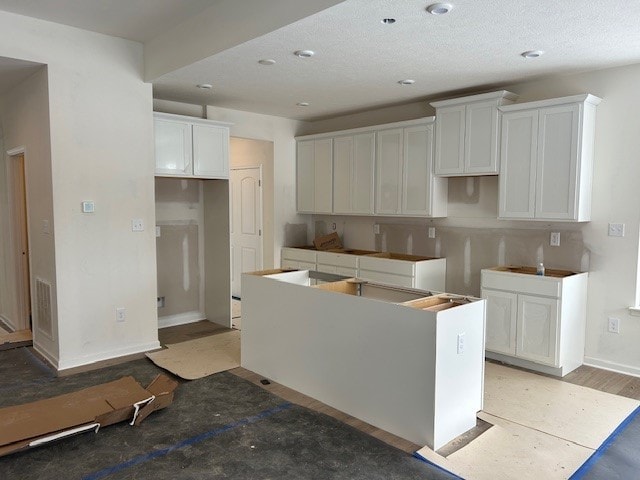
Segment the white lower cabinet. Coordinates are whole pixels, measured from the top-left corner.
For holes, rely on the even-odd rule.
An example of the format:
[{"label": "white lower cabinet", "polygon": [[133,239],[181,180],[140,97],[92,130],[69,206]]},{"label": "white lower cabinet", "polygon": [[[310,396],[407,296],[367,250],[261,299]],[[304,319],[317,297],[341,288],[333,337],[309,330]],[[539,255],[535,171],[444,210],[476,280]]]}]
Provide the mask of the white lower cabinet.
[{"label": "white lower cabinet", "polygon": [[281,251],[281,268],[286,269],[311,270],[316,270],[316,258],[317,252],[311,249],[293,248],[284,247]]},{"label": "white lower cabinet", "polygon": [[583,363],[586,314],[587,273],[576,273],[549,269],[546,276],[536,276],[534,267],[497,267],[482,270],[482,298],[487,299],[486,332],[486,357],[551,374],[563,376]]}]

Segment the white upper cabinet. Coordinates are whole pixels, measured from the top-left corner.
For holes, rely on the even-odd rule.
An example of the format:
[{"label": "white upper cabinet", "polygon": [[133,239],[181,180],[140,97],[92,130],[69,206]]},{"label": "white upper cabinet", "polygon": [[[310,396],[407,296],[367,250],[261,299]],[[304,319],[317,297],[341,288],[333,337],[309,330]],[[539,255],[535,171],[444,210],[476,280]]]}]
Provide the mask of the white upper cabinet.
[{"label": "white upper cabinet", "polygon": [[332,138],[314,140],[300,141],[297,145],[297,211],[301,213],[331,213],[333,196],[332,192],[333,170]]},{"label": "white upper cabinet", "polygon": [[162,113],[154,113],[154,124],[156,175],[161,176],[175,176],[195,178],[229,178],[229,124],[194,118]]},{"label": "white upper cabinet", "polygon": [[595,121],[595,110],[601,99],[588,94],[502,107],[501,164],[499,186],[499,218],[562,221],[590,221],[591,189],[593,163],[593,148]]},{"label": "white upper cabinet", "polygon": [[374,212],[374,180],[375,158],[375,132],[368,132],[359,134],[335,137],[333,141],[333,212],[339,214],[358,214],[369,215]]},{"label": "white upper cabinet", "polygon": [[505,90],[495,92],[430,103],[436,108],[435,141],[435,174],[441,176],[497,175],[499,171],[499,153],[498,155],[500,113],[497,107],[512,103],[518,96]]},{"label": "white upper cabinet", "polygon": [[301,213],[328,213],[354,215],[431,216],[447,216],[447,181],[433,176],[433,116],[422,119],[298,138],[297,163],[297,210]]}]

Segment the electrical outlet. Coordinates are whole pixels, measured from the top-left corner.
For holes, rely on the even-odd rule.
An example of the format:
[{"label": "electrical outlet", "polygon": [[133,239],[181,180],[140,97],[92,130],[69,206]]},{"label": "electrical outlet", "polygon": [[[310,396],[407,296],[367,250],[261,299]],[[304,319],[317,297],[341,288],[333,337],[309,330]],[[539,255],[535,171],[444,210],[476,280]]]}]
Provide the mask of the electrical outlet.
[{"label": "electrical outlet", "polygon": [[161,228],[160,226],[156,226],[155,229],[155,236],[157,237],[161,237]]},{"label": "electrical outlet", "polygon": [[465,333],[463,332],[464,333],[459,333],[457,336],[457,354],[463,354],[465,350]]},{"label": "electrical outlet", "polygon": [[435,238],[436,236],[436,231],[435,227],[428,227],[428,238]]},{"label": "electrical outlet", "polygon": [[143,219],[132,219],[132,231],[137,232],[145,231],[144,230],[144,224]]},{"label": "electrical outlet", "polygon": [[560,232],[551,232],[550,237],[550,246],[560,246]]},{"label": "electrical outlet", "polygon": [[335,231],[336,231],[337,227],[335,222],[333,222],[332,225],[332,230]]},{"label": "electrical outlet", "polygon": [[614,333],[618,334],[619,332],[619,319],[617,318],[612,317],[608,317],[608,330],[610,333]]},{"label": "electrical outlet", "polygon": [[374,234],[380,234],[380,225],[378,224],[374,224],[373,229]]},{"label": "electrical outlet", "polygon": [[163,296],[159,297],[157,297],[157,308],[161,308],[165,307],[165,297]]},{"label": "electrical outlet", "polygon": [[624,237],[625,231],[625,224],[623,223],[609,223],[608,226],[608,236],[620,237]]},{"label": "electrical outlet", "polygon": [[119,322],[124,322],[126,319],[126,309],[123,307],[120,307],[116,308],[116,321]]}]

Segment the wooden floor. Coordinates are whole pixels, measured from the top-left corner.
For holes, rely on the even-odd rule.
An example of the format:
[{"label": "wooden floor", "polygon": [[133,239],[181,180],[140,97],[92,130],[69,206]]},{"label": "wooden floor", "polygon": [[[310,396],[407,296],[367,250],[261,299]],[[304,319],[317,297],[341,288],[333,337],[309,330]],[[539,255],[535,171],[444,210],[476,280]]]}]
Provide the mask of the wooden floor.
[{"label": "wooden floor", "polygon": [[[230,372],[253,383],[258,386],[290,402],[333,417],[351,426],[408,453],[412,453],[423,447],[396,436],[346,414],[312,398],[277,383],[269,381],[266,385],[262,383],[263,377],[239,366]],[[586,366],[582,366],[560,380],[613,394],[640,400],[640,378]],[[159,332],[160,340],[163,345],[189,340],[216,333],[228,329],[206,321],[174,327],[163,328]],[[487,430],[491,425],[479,419],[476,427],[438,450],[439,454],[446,457],[464,446]]]}]

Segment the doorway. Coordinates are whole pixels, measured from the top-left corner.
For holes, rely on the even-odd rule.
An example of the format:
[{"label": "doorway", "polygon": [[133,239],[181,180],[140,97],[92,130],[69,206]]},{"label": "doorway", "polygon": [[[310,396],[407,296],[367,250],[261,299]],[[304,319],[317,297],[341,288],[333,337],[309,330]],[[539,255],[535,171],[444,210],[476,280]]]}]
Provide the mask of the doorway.
[{"label": "doorway", "polygon": [[241,273],[263,270],[263,229],[262,184],[262,167],[257,165],[252,167],[239,167],[230,169],[231,260],[231,287],[232,297],[241,298]]},{"label": "doorway", "polygon": [[7,173],[9,199],[9,213],[11,229],[12,253],[15,271],[15,287],[17,306],[17,315],[14,327],[18,330],[31,329],[32,324],[30,256],[27,201],[26,188],[26,169],[24,151],[8,152]]}]

